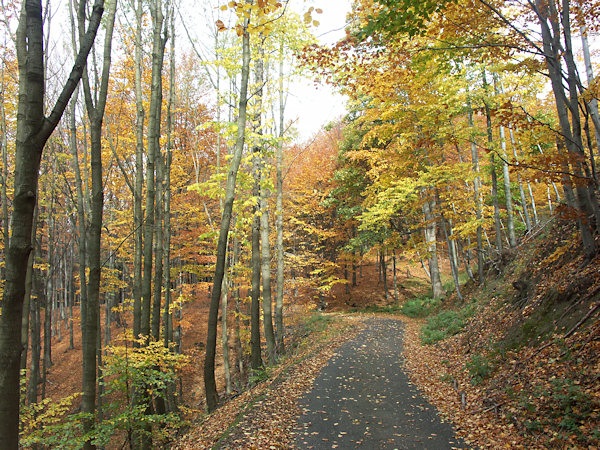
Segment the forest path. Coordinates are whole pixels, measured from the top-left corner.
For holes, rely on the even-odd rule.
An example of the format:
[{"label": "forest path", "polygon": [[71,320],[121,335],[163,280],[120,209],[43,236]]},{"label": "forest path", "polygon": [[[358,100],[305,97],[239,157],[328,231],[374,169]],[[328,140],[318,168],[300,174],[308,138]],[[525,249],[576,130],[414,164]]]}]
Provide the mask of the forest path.
[{"label": "forest path", "polygon": [[381,318],[365,318],[367,327],[354,338],[342,345],[316,378],[312,389],[299,400],[302,413],[298,420],[298,426],[295,431],[297,448],[318,449],[332,448],[439,449],[464,448],[464,443],[456,438],[451,425],[442,421],[434,407],[430,405],[409,379],[403,368],[402,345],[403,323],[397,320]]}]

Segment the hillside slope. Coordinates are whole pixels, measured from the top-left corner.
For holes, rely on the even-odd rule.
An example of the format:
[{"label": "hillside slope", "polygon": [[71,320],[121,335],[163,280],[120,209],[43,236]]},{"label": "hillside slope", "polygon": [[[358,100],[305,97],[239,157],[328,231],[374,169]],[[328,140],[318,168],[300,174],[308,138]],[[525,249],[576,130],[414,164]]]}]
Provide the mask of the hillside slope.
[{"label": "hillside slope", "polygon": [[[405,357],[413,378],[440,410],[456,424],[468,442],[481,447],[498,448],[504,446],[531,448],[597,448],[600,444],[600,322],[600,260],[598,256],[590,262],[584,261],[575,228],[556,219],[512,252],[504,254],[489,268],[485,282],[481,286],[467,285],[468,294],[462,303],[451,297],[426,319],[407,319],[406,350]],[[411,316],[426,315],[429,311],[413,303],[403,307]]]}]

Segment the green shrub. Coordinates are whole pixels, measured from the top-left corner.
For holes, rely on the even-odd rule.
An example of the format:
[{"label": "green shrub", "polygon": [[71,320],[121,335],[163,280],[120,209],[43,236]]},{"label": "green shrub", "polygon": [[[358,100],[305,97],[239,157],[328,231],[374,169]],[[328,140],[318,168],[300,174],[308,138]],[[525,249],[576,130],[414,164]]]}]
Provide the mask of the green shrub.
[{"label": "green shrub", "polygon": [[429,318],[421,331],[421,339],[424,344],[431,344],[440,341],[456,334],[462,331],[466,323],[466,319],[463,315],[455,311],[447,310],[439,313]]},{"label": "green shrub", "polygon": [[330,323],[333,320],[331,316],[324,315],[319,312],[315,312],[309,316],[305,323],[306,329],[311,333],[316,333],[324,331],[325,329]]},{"label": "green shrub", "polygon": [[20,419],[21,423],[20,438],[23,447],[38,446],[61,449],[81,448],[86,441],[91,441],[95,446],[104,447],[109,445],[111,438],[117,434],[150,438],[154,446],[163,447],[183,424],[181,417],[177,413],[155,414],[148,414],[150,404],[159,397],[167,402],[167,390],[173,387],[179,372],[188,360],[186,356],[174,353],[171,349],[165,348],[162,342],[139,340],[140,347],[132,346],[133,340],[129,338],[126,346],[107,346],[108,353],[104,360],[103,379],[99,381],[104,387],[103,420],[97,422],[89,434],[84,433],[82,422],[90,415],[82,413],[73,413],[73,404],[79,393],[57,401],[47,398],[35,404],[21,408]]},{"label": "green shrub", "polygon": [[424,297],[426,298],[416,298],[409,300],[400,308],[400,312],[405,315],[412,318],[421,318],[429,316],[441,303],[441,300]]},{"label": "green shrub", "polygon": [[465,364],[468,370],[474,384],[478,384],[486,378],[490,376],[493,371],[493,364],[487,359],[481,355],[475,355]]},{"label": "green shrub", "polygon": [[560,427],[570,432],[580,433],[579,427],[589,418],[592,411],[592,403],[590,395],[583,390],[580,386],[575,384],[572,380],[558,379],[552,380],[552,390],[550,394],[560,408],[556,409],[561,412],[562,417],[558,417],[560,420]]},{"label": "green shrub", "polygon": [[249,382],[252,384],[257,384],[270,378],[270,374],[269,369],[268,367],[262,367],[256,370],[252,370],[249,378]]}]

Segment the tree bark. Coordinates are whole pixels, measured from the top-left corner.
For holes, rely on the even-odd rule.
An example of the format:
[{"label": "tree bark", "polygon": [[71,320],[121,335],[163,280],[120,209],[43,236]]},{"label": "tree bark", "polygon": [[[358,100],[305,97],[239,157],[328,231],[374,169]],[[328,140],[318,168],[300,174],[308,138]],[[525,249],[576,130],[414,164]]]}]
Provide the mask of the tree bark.
[{"label": "tree bark", "polygon": [[[569,2],[564,0],[562,9],[559,14],[554,0],[535,0],[535,11],[538,17],[542,31],[543,50],[552,86],[562,136],[560,137],[572,160],[573,173],[577,177],[583,177],[582,161],[585,161],[578,104],[576,67],[573,59],[570,34]],[[583,219],[578,221],[585,255],[589,259],[594,258],[596,251],[595,242],[589,224],[589,219],[595,213],[586,192],[590,186],[578,184],[575,188],[577,200]],[[562,69],[561,56],[565,59],[567,67],[566,79],[569,93],[568,98],[563,83],[564,73]],[[564,49],[561,43],[560,28],[562,22],[565,44]]]},{"label": "tree bark", "polygon": [[283,309],[284,291],[284,261],[283,226],[283,148],[284,126],[284,112],[285,104],[284,99],[283,76],[283,49],[283,39],[280,44],[279,57],[280,57],[279,78],[279,142],[277,146],[276,161],[276,249],[277,256],[276,285],[275,330],[276,350],[279,355],[283,355],[285,351],[284,338]]},{"label": "tree bark", "polygon": [[[254,209],[254,213],[251,230],[251,265],[252,269],[251,282],[251,305],[250,318],[251,336],[250,340],[251,348],[251,359],[250,363],[252,370],[259,370],[262,366],[261,346],[260,323],[260,255],[260,226],[259,207],[257,203]],[[260,159],[255,148],[255,153],[253,157],[253,175],[255,179],[252,193],[253,197],[258,199],[260,191]]]},{"label": "tree bark", "polygon": [[0,448],[9,450],[18,448],[19,436],[18,426],[19,414],[19,372],[21,351],[20,332],[27,266],[31,247],[33,213],[37,200],[38,176],[42,151],[48,139],[56,127],[79,80],[98,28],[103,11],[103,0],[96,0],[90,19],[89,26],[68,79],[64,86],[52,111],[48,117],[44,117],[44,58],[42,12],[41,1],[26,0],[23,4],[17,41],[17,54],[20,72],[19,80],[23,87],[19,89],[19,101],[17,123],[16,161],[11,236],[6,261],[6,279],[0,321],[0,424]]},{"label": "tree bark", "polygon": [[[97,362],[101,345],[99,308],[100,298],[101,264],[101,240],[104,200],[102,168],[102,131],[108,88],[111,60],[112,41],[117,1],[109,3],[103,54],[103,62],[99,90],[93,94],[90,86],[87,66],[82,75],[83,90],[88,117],[90,121],[90,148],[91,182],[92,187],[90,227],[89,240],[87,246],[89,254],[89,274],[87,290],[88,302],[85,320],[86,326],[85,339],[82,343],[83,379],[82,413],[87,414],[83,421],[85,433],[91,433],[95,424],[94,416],[96,400]],[[83,0],[79,8],[79,24],[80,42],[83,38],[84,33],[85,9]],[[84,443],[84,449],[92,449],[96,447],[91,438]]]},{"label": "tree bark", "polygon": [[[150,318],[152,302],[152,272],[155,223],[155,198],[156,194],[155,177],[155,167],[160,149],[159,145],[162,90],[162,70],[166,40],[161,37],[164,18],[160,0],[154,0],[150,2],[153,30],[151,87],[150,98],[148,132],[148,149],[146,161],[146,216],[144,225],[143,248],[143,267],[142,300],[140,334],[144,336],[150,336]],[[155,285],[160,285],[160,280],[155,280]]]},{"label": "tree bark", "polygon": [[261,266],[263,290],[263,323],[265,331],[265,338],[267,346],[267,353],[270,363],[274,364],[277,358],[275,340],[272,318],[272,302],[271,279],[271,269],[270,265],[271,255],[270,251],[269,230],[268,199],[267,188],[261,186],[260,205],[261,212],[260,217],[261,241],[262,241],[261,250]]},{"label": "tree bark", "polygon": [[425,231],[425,236],[428,249],[429,273],[432,289],[433,298],[441,298],[445,295],[441,281],[438,260],[436,237],[437,226],[433,212],[434,202],[427,199],[426,198],[423,204],[423,209],[426,222]]},{"label": "tree bark", "polygon": [[[586,71],[588,86],[591,86],[594,80],[594,76],[593,71],[590,54],[589,45],[587,37],[587,31],[585,25],[580,28],[582,42],[582,46]],[[600,156],[600,116],[598,108],[598,101],[596,98],[592,98],[589,103],[590,114],[594,125],[597,151]]]},{"label": "tree bark", "polygon": [[[27,392],[27,402],[29,405],[37,403],[38,393],[38,386],[40,379],[40,367],[41,345],[41,325],[39,295],[36,295],[31,304],[30,312],[31,318],[31,357],[29,377]],[[32,281],[33,287],[35,290],[35,273],[32,271]]]},{"label": "tree bark", "polygon": [[141,329],[142,303],[142,280],[143,224],[142,200],[144,179],[143,168],[144,142],[144,124],[145,114],[142,93],[142,37],[143,5],[142,0],[138,0],[135,13],[136,21],[134,66],[135,64],[135,92],[136,114],[136,149],[134,191],[134,267],[133,296],[134,300],[133,315],[133,332],[134,338],[139,337]]},{"label": "tree bark", "polygon": [[225,198],[217,247],[217,257],[208,320],[207,343],[204,365],[204,377],[208,412],[212,412],[218,404],[218,395],[216,387],[214,368],[216,348],[218,313],[221,294],[221,288],[224,272],[227,244],[236,186],[237,175],[242,155],[245,139],[246,115],[248,96],[248,82],[250,59],[250,36],[248,32],[248,20],[245,20],[242,32],[242,71],[239,102],[237,131],[235,147],[226,183]]},{"label": "tree bark", "polygon": [[[478,283],[482,284],[484,280],[484,257],[483,246],[482,225],[481,225],[483,217],[480,190],[481,181],[480,178],[480,172],[478,152],[474,136],[471,136],[470,141],[472,161],[472,169],[475,174],[475,177],[473,183],[473,191],[477,224],[478,223],[476,232],[477,248],[478,276]],[[467,103],[469,127],[473,133],[475,129],[473,117],[473,112],[470,101]]]}]

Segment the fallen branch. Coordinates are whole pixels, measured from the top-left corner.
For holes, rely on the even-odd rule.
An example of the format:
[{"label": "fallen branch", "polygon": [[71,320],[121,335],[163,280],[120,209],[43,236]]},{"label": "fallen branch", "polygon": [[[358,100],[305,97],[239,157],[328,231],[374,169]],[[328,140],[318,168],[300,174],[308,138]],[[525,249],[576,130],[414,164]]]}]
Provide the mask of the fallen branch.
[{"label": "fallen branch", "polygon": [[564,335],[565,340],[567,338],[575,332],[583,323],[597,311],[600,307],[600,303],[598,303],[593,307],[592,307],[584,317],[568,332]]}]

